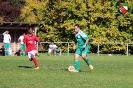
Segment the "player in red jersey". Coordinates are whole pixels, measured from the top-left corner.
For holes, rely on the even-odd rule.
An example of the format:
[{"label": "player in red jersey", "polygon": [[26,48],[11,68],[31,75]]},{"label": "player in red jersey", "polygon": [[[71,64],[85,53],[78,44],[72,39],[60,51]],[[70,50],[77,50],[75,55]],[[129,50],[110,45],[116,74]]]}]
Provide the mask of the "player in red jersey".
[{"label": "player in red jersey", "polygon": [[29,60],[34,62],[35,68],[35,69],[39,69],[38,62],[37,62],[35,54],[36,54],[36,49],[35,42],[38,42],[40,44],[40,48],[43,50],[42,44],[40,42],[39,38],[33,34],[33,30],[34,29],[30,28],[29,27],[27,35],[25,35],[23,41],[25,45],[25,50],[28,54],[28,56]]}]

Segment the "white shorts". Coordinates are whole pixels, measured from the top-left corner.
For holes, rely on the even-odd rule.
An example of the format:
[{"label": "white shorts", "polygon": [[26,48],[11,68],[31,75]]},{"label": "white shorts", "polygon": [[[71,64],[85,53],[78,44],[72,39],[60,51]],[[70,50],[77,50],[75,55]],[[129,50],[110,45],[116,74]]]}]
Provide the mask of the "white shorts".
[{"label": "white shorts", "polygon": [[48,50],[48,54],[51,54],[53,50],[54,49],[49,48]]},{"label": "white shorts", "polygon": [[33,50],[29,52],[28,53],[28,58],[31,59],[32,55],[35,57],[36,51],[37,50]]}]

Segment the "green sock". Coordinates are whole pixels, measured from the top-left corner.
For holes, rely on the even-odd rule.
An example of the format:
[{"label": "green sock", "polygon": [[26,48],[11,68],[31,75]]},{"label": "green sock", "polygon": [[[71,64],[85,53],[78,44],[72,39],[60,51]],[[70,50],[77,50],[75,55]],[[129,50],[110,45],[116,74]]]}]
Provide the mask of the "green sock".
[{"label": "green sock", "polygon": [[9,55],[9,50],[7,50],[7,55]]},{"label": "green sock", "polygon": [[79,60],[74,60],[74,64],[75,70],[77,70],[78,72],[79,68]]},{"label": "green sock", "polygon": [[23,52],[20,52],[20,56],[23,56]]},{"label": "green sock", "polygon": [[21,52],[23,53],[23,56],[25,56],[25,52]]},{"label": "green sock", "polygon": [[7,50],[4,50],[5,54],[6,57],[7,54]]},{"label": "green sock", "polygon": [[85,61],[89,67],[90,64],[90,60],[87,58],[86,57]]}]

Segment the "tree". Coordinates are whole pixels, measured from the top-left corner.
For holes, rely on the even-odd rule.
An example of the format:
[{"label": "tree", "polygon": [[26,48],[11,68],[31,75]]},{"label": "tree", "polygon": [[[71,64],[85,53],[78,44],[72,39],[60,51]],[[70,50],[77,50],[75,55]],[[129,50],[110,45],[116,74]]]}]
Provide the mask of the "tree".
[{"label": "tree", "polygon": [[[40,28],[38,35],[42,42],[43,41],[48,41],[48,43],[51,39],[55,41],[65,41],[72,42],[73,40],[73,34],[74,32],[73,27],[75,23],[81,24],[80,25],[82,30],[86,32],[86,33],[90,39],[91,42],[131,42],[133,39],[132,31],[133,27],[132,28],[133,22],[133,16],[131,13],[130,15],[126,17],[122,17],[121,15],[117,15],[114,9],[114,3],[117,1],[115,0],[67,0],[26,0],[25,2],[25,6],[22,8],[20,17],[22,21],[33,22],[41,22],[44,24]],[[106,45],[100,44],[101,52],[106,52],[110,49],[115,52],[116,51],[122,51],[126,49],[126,47],[124,44],[116,45]],[[92,49],[93,51],[97,46],[98,45],[94,45],[93,44]],[[133,2],[133,0],[126,0],[129,4],[129,1]],[[33,2],[35,3],[30,3]]]},{"label": "tree", "polygon": [[2,4],[0,6],[0,21],[3,22],[1,21],[10,22],[17,21],[18,18],[20,14],[20,8],[10,5]]}]

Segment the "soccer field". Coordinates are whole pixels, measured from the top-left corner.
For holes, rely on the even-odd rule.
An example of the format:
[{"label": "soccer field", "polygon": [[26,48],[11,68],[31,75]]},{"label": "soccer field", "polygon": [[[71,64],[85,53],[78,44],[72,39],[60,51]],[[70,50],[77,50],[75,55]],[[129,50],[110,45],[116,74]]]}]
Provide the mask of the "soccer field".
[{"label": "soccer field", "polygon": [[80,65],[80,72],[76,73],[68,72],[69,71],[67,69],[69,65],[73,65],[73,55],[67,56],[48,56],[42,55],[39,57],[37,57],[40,69],[36,70],[34,68],[34,64],[27,59],[27,56],[22,57],[16,56],[3,57],[2,55],[0,58],[0,88],[132,88],[133,86],[133,56],[119,55],[112,55],[114,56],[101,55],[99,56],[91,54],[87,57],[89,57],[91,61],[91,63],[94,67],[94,70],[91,71],[87,66],[85,62],[80,58],[79,57]]}]

